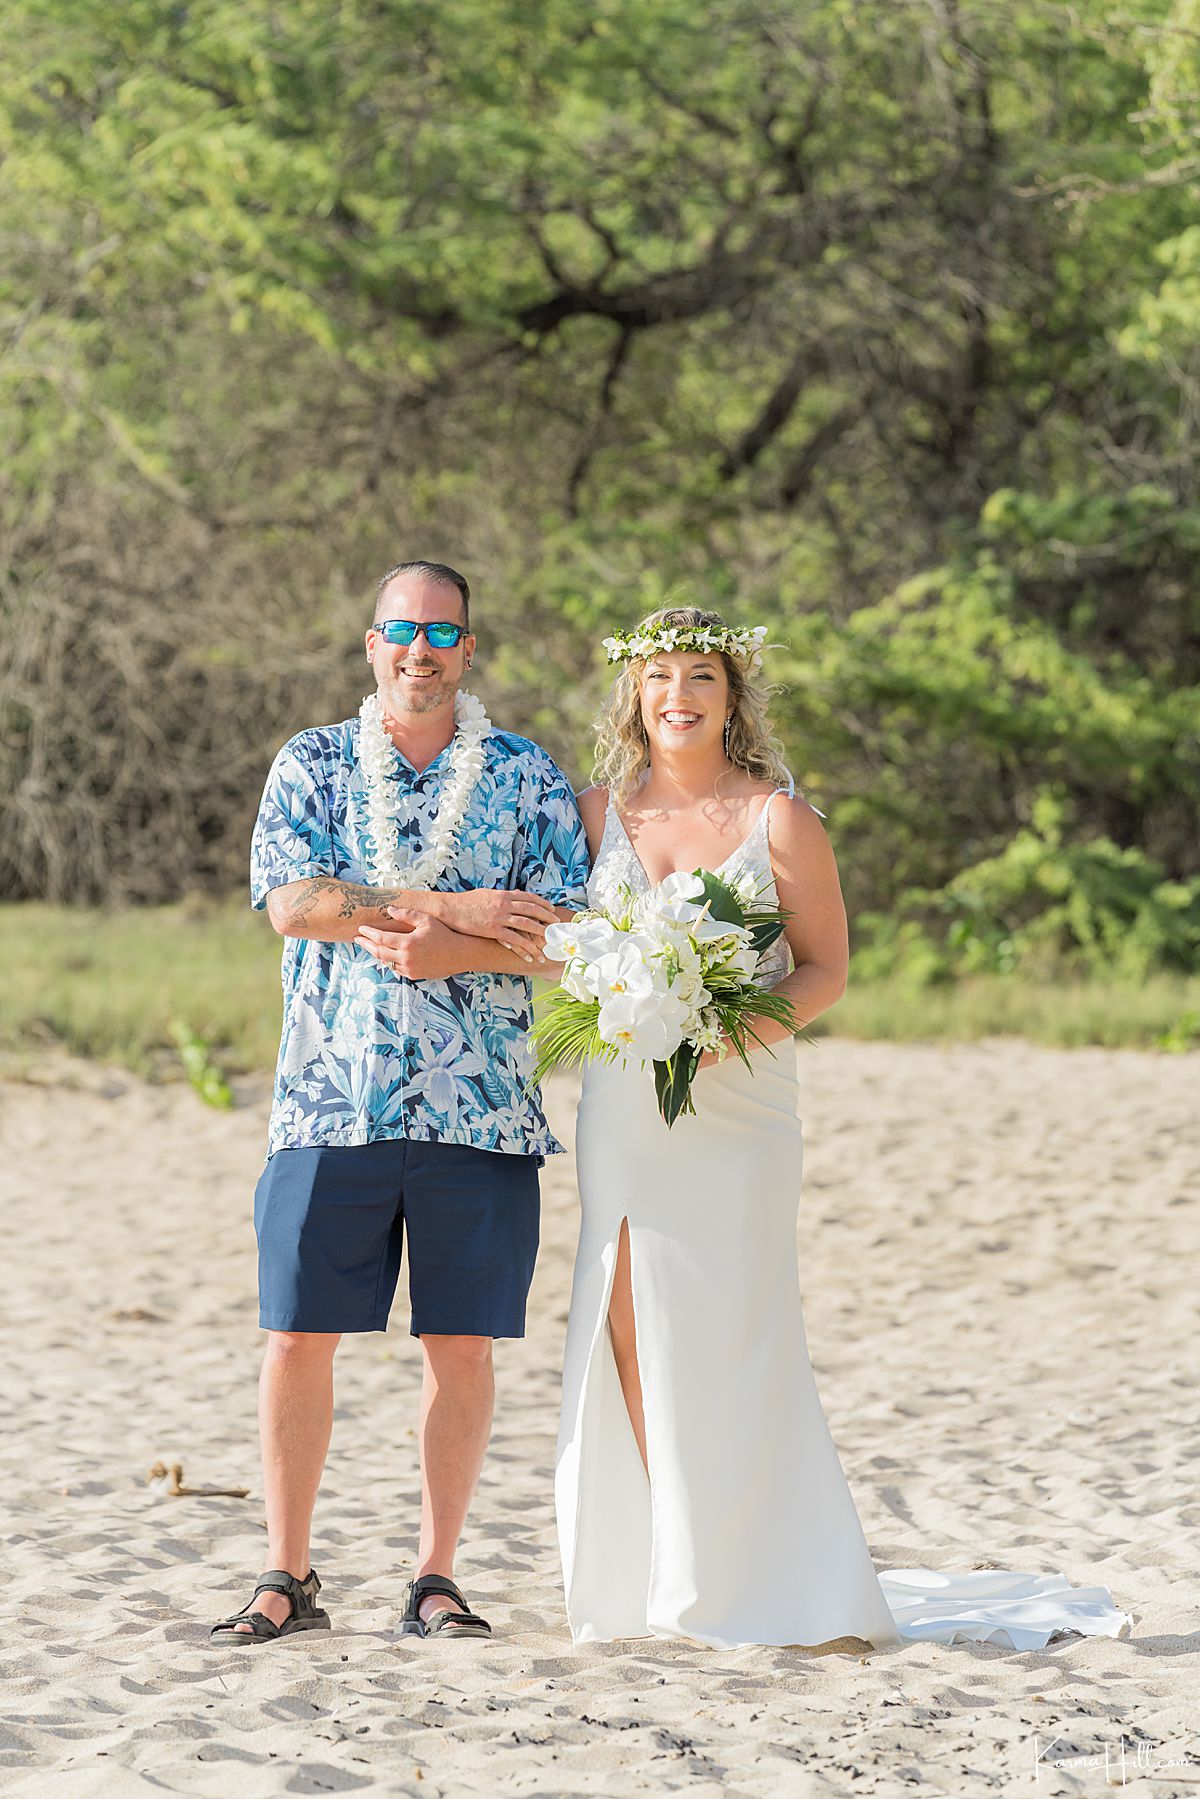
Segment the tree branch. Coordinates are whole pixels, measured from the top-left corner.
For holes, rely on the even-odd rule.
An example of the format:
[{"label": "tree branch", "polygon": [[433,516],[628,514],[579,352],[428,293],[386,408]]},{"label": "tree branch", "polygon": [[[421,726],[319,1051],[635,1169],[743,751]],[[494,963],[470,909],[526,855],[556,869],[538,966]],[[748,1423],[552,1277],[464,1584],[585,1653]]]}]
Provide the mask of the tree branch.
[{"label": "tree branch", "polygon": [[573,467],[568,481],[567,496],[567,508],[571,517],[578,517],[579,492],[599,442],[603,422],[611,412],[616,386],[629,354],[635,335],[631,328],[621,327],[607,365],[599,396],[599,409]]},{"label": "tree branch", "polygon": [[795,357],[769,396],[757,419],[743,434],[736,445],[725,453],[718,471],[722,479],[728,481],[753,464],[791,416],[811,367],[811,352],[806,350]]}]

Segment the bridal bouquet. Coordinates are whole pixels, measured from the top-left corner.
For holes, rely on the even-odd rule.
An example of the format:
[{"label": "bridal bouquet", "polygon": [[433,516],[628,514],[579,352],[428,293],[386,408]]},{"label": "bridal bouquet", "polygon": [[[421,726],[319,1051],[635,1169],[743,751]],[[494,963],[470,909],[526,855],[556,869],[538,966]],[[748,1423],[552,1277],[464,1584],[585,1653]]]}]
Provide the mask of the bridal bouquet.
[{"label": "bridal bouquet", "polygon": [[730,883],[705,870],[672,875],[643,897],[620,889],[624,910],[583,912],[546,930],[546,957],[564,963],[561,984],[547,1000],[532,1033],[538,1056],[536,1079],[555,1067],[580,1065],[592,1059],[652,1062],[660,1113],[669,1127],[681,1113],[696,1113],[690,1092],[701,1055],[710,1050],[724,1056],[726,1036],[749,1068],[748,1039],[759,1041],[751,1021],[767,1017],[794,1029],[795,1019],[790,1003],[754,982],[759,958],[782,933],[787,915],[775,907],[761,906],[750,878]]}]

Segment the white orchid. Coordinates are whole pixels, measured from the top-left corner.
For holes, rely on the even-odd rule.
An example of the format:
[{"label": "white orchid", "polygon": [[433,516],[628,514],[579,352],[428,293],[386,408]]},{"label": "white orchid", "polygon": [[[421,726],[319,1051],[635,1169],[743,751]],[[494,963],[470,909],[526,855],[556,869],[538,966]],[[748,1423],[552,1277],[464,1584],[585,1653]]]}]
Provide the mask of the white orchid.
[{"label": "white orchid", "polygon": [[608,919],[588,913],[581,913],[568,920],[555,922],[548,927],[545,934],[545,950],[548,960],[565,961],[578,957],[593,959],[609,950],[618,940],[620,933]]},{"label": "white orchid", "polygon": [[645,900],[645,914],[653,925],[672,936],[682,933],[690,933],[705,909],[703,881],[688,873],[677,873],[666,878]]},{"label": "white orchid", "polygon": [[610,999],[625,996],[645,996],[666,991],[667,983],[665,972],[655,966],[653,960],[646,953],[646,943],[630,932],[621,940],[616,948],[589,962],[584,978],[593,993],[603,1004]]},{"label": "white orchid", "polygon": [[640,994],[624,992],[601,1004],[596,1030],[601,1038],[634,1059],[658,1061],[670,1059],[684,1041],[684,1030],[689,1020],[688,1009],[668,993],[651,992]]}]

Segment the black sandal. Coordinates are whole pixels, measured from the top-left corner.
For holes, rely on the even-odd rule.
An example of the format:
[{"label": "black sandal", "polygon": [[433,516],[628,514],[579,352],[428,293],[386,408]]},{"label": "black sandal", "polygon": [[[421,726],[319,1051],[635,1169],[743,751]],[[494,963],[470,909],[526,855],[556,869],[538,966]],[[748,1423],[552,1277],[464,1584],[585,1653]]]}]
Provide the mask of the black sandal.
[{"label": "black sandal", "polygon": [[[242,1610],[219,1622],[210,1630],[210,1639],[223,1636],[237,1643],[270,1641],[297,1631],[330,1629],[329,1614],[316,1606],[316,1595],[321,1585],[315,1569],[302,1581],[283,1570],[270,1571],[263,1576],[255,1588],[252,1598]],[[291,1599],[292,1615],[279,1626],[262,1612],[250,1610],[258,1595],[264,1591],[280,1592]],[[237,1628],[241,1622],[248,1622],[252,1628],[248,1633]]]},{"label": "black sandal", "polygon": [[[448,1636],[485,1637],[492,1635],[488,1621],[471,1611],[457,1585],[446,1577],[428,1574],[416,1578],[410,1582],[405,1595],[405,1609],[395,1632],[397,1637],[410,1636],[426,1637],[432,1634],[444,1634]],[[421,1618],[419,1608],[422,1601],[433,1593],[453,1599],[463,1610],[439,1609],[428,1622]]]}]

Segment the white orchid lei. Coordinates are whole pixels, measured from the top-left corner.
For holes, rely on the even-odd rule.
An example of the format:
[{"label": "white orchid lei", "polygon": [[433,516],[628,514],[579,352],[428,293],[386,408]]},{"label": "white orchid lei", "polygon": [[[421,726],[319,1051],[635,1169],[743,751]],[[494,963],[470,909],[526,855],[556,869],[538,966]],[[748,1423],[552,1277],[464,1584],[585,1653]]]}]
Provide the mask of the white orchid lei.
[{"label": "white orchid lei", "polygon": [[450,750],[448,770],[436,812],[421,853],[409,862],[398,861],[399,815],[394,777],[398,767],[398,754],[383,722],[383,707],[377,692],[365,697],[360,708],[359,759],[365,778],[370,885],[430,890],[452,861],[467,807],[484,768],[484,741],[492,727],[484,706],[475,696],[459,691],[455,697],[456,732]]},{"label": "white orchid lei", "polygon": [[745,659],[752,673],[761,665],[761,652],[769,631],[767,626],[744,628],[660,624],[650,628],[612,635],[602,640],[610,662],[646,657],[659,653],[684,650],[719,651]]}]

